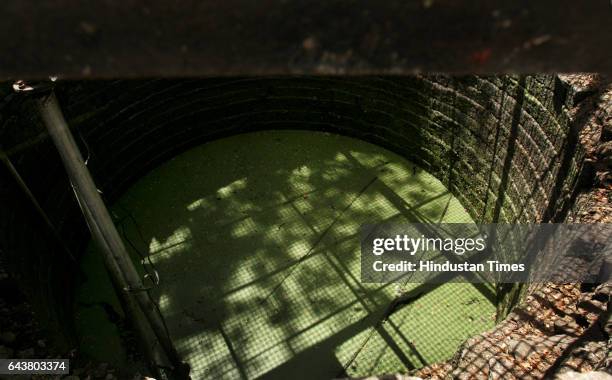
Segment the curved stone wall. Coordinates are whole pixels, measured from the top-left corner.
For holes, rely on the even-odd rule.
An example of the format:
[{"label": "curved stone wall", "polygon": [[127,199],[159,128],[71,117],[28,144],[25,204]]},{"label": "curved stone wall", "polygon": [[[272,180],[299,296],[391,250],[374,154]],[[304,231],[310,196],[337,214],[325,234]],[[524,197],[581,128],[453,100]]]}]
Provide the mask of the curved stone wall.
[{"label": "curved stone wall", "polygon": [[[110,202],[148,170],[186,149],[209,140],[243,132],[265,129],[301,129],[324,130],[360,138],[385,147],[410,159],[442,180],[461,201],[474,220],[485,222],[534,222],[559,220],[570,203],[582,163],[582,154],[577,142],[577,126],[572,124],[568,109],[573,103],[573,90],[554,76],[447,77],[443,76],[413,77],[353,77],[216,78],[192,80],[85,81],[60,83],[57,95],[96,180]],[[57,155],[29,101],[14,99],[3,106],[0,140],[3,148],[76,256],[82,249],[88,235]],[[67,274],[78,268],[61,250],[3,167],[0,171],[0,191],[9,207],[0,211],[0,246],[9,264],[31,284],[27,290],[40,300],[39,309],[50,311],[58,303],[69,311],[72,286],[77,276]]]}]

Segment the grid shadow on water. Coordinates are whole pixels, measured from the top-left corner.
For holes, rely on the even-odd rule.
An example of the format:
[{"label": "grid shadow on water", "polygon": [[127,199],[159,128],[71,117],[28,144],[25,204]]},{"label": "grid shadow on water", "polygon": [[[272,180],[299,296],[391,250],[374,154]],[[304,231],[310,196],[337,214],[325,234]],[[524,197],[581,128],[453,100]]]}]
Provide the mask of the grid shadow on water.
[{"label": "grid shadow on water", "polygon": [[[285,131],[238,136],[208,144],[179,156],[142,179],[121,201],[122,207],[129,208],[140,226],[125,225],[126,236],[136,237],[136,227],[143,233],[147,250],[163,281],[154,292],[180,354],[191,364],[193,378],[331,378],[344,375],[358,376],[379,373],[405,372],[450,357],[463,340],[494,325],[495,306],[479,289],[470,284],[361,284],[358,228],[364,223],[389,221],[406,222],[471,222],[469,216],[438,180],[398,156],[372,145],[344,137],[308,132]],[[389,314],[389,306],[396,297],[409,292],[424,295]]]}]

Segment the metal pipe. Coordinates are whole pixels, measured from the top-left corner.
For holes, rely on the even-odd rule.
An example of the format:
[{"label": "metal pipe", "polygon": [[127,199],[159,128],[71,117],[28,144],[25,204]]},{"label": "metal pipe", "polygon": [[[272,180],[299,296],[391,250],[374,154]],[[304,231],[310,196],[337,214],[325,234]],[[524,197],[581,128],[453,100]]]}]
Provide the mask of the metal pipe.
[{"label": "metal pipe", "polygon": [[139,306],[129,294],[123,290],[125,286],[125,279],[121,280],[116,274],[122,276],[121,271],[114,260],[109,260],[112,256],[112,251],[103,238],[99,227],[96,223],[90,224],[93,219],[90,211],[85,204],[79,200],[78,195],[75,190],[75,196],[85,218],[92,235],[99,237],[95,239],[99,245],[99,249],[105,252],[104,256],[106,267],[110,275],[112,285],[118,294],[122,306],[127,316],[132,322],[133,326],[136,330],[142,344],[145,354],[157,375],[162,378],[161,368],[170,368],[171,366],[168,359],[163,350],[159,349],[160,342],[150,328],[147,320]]},{"label": "metal pipe", "polygon": [[119,234],[87,168],[62,113],[53,91],[36,98],[39,112],[60,155],[79,201],[84,204],[87,211],[83,214],[87,220],[94,238],[103,250],[110,273],[121,286],[123,290],[133,296],[147,320],[151,329],[159,341],[177,376],[188,379],[188,365],[182,362],[170,338],[162,318],[144,286]]}]

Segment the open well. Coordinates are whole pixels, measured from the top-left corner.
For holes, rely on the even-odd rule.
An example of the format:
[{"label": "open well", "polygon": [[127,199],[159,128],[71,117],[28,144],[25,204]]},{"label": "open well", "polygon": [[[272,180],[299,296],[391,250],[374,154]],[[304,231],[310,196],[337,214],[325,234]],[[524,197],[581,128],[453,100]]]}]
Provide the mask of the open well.
[{"label": "open well", "polygon": [[[570,205],[583,159],[569,112],[575,94],[558,76],[454,77],[439,76],[334,78],[318,77],[238,78],[175,80],[63,82],[55,90],[92,173],[142,274],[156,267],[161,283],[152,290],[179,353],[190,363],[195,378],[281,378],[285,377],[322,378],[403,372],[449,358],[465,338],[492,327],[521,297],[521,289],[493,285],[448,284],[426,288],[421,297],[385,315],[386,308],[395,296],[421,285],[364,285],[359,282],[358,228],[361,223],[398,219],[415,222],[542,222],[560,220]],[[4,240],[22,255],[7,258],[16,268],[46,268],[24,276],[38,309],[56,329],[59,344],[78,343],[82,351],[118,366],[133,365],[123,332],[130,329],[112,321],[122,316],[100,259],[92,247],[57,155],[26,100],[22,101],[4,133],[3,146],[77,259],[72,261],[61,248],[46,256],[40,253],[57,244],[47,230],[38,242],[27,238],[32,224],[18,224],[19,234]],[[7,220],[29,219],[16,204],[1,211]]]}]

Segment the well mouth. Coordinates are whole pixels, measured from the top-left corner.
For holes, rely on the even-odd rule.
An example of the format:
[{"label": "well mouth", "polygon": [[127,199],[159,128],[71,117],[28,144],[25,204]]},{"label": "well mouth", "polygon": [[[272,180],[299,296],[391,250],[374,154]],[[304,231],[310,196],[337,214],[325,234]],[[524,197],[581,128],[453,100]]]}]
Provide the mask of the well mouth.
[{"label": "well mouth", "polygon": [[[464,340],[495,325],[494,286],[453,283],[429,288],[421,297],[397,308],[388,316],[389,305],[401,293],[418,290],[421,284],[361,284],[359,225],[378,222],[473,223],[467,211],[439,180],[413,163],[381,147],[356,139],[329,133],[293,130],[271,131],[242,134],[210,142],[180,154],[144,176],[125,192],[112,207],[119,227],[137,265],[161,280],[153,292],[179,352],[191,365],[193,378],[327,378],[403,372],[448,359]],[[77,297],[77,326],[85,353],[118,366],[133,366],[120,326],[109,317],[109,308],[121,313],[99,254],[90,246],[82,261],[86,278]]]},{"label": "well mouth", "polygon": [[[418,211],[431,221],[447,220],[452,216],[440,206],[447,195],[468,220],[480,223],[535,223],[562,222],[573,205],[589,169],[579,134],[587,118],[571,116],[584,110],[579,91],[559,75],[448,76],[442,75],[344,77],[303,76],[73,81],[59,82],[55,91],[63,112],[97,186],[109,205],[116,204],[117,221],[132,235],[139,250],[150,253],[153,238],[157,238],[158,249],[170,249],[168,239],[181,237],[181,227],[193,235],[191,218],[209,227],[220,221],[232,221],[223,215],[244,217],[240,207],[252,202],[236,188],[244,178],[221,169],[233,165],[239,169],[256,162],[281,171],[253,168],[254,172],[274,178],[266,183],[251,176],[247,185],[259,184],[262,199],[280,201],[263,190],[275,183],[285,196],[296,195],[306,216],[314,211],[313,219],[294,219],[306,233],[319,233],[336,215],[325,208],[304,209],[312,200],[306,190],[289,186],[293,177],[300,184],[302,166],[319,173],[319,186],[343,189],[334,177],[322,178],[326,165],[337,165],[338,142],[328,151],[318,151],[327,145],[306,138],[332,132],[325,139],[355,138],[382,147],[404,159],[404,175],[379,198],[354,203],[378,210],[371,215],[383,218],[388,209],[400,209],[402,204],[425,202]],[[49,222],[44,222],[10,171],[0,170],[0,189],[8,201],[0,211],[3,234],[0,241],[5,259],[58,347],[74,347],[78,338],[87,347],[93,319],[105,324],[108,314],[121,317],[120,306],[112,304],[112,289],[108,298],[84,299],[74,291],[93,285],[92,295],[104,289],[95,281],[106,273],[91,253],[79,258],[91,238],[56,150],[29,99],[19,98],[3,111],[1,136],[4,155],[24,181]],[[290,151],[280,158],[263,160],[284,145],[270,140],[258,158],[239,152],[251,158],[236,165],[231,154],[237,146],[252,145],[249,140],[216,150],[207,161],[220,163],[202,182],[212,186],[176,202],[176,195],[186,193],[200,173],[191,176],[175,174],[158,192],[164,196],[143,196],[148,205],[131,205],[125,213],[120,206],[145,175],[157,167],[148,178],[180,158],[182,153],[208,142],[222,143],[222,138],[238,139],[266,130],[285,131],[308,130],[298,145],[313,150],[299,161]],[[391,372],[447,358],[456,346],[447,342],[438,349],[448,354],[429,353],[422,347],[437,347],[427,336],[429,330],[409,327],[405,331],[426,336],[413,353],[410,338],[379,339],[385,348],[377,362],[358,367],[366,355],[352,346],[362,333],[364,341],[373,341],[369,334],[355,330],[332,347],[349,347],[341,354],[328,347],[329,366],[320,367],[330,373],[347,365],[348,374]],[[269,366],[254,364],[263,353],[235,343],[230,351],[223,333],[219,357],[231,358],[227,371],[251,371],[255,374],[272,374],[294,365],[312,367],[307,359],[290,362],[285,356],[306,358],[329,339],[323,334],[279,352]],[[240,269],[263,257],[246,256],[240,246],[265,247],[268,230],[252,227],[246,218],[241,231],[226,231],[212,246],[217,252],[225,252],[223,244],[238,244],[236,262],[228,266],[217,264],[218,270],[206,276],[212,287],[231,290],[230,279],[240,277]],[[141,239],[129,216],[175,201],[183,218],[168,224],[166,215],[160,216],[145,239]],[[525,292],[517,285],[479,288],[478,294],[492,293],[499,318],[524,299]],[[415,187],[412,163],[436,180],[430,200],[403,191]],[[117,355],[110,361],[127,362],[122,328],[107,324],[110,337],[103,345]],[[261,273],[272,271],[309,245],[299,244],[270,259],[272,270],[264,264]],[[226,317],[235,305],[213,293],[220,315],[207,322],[225,327]],[[177,342],[184,355],[204,349],[188,338],[198,339],[195,332],[186,332]],[[164,291],[173,296],[167,312],[169,321],[182,312],[172,307],[183,298],[160,286],[155,297],[163,302]],[[459,285],[446,285],[427,294],[450,289],[442,298],[459,300],[462,293],[471,294]],[[269,327],[282,336],[293,336],[305,326]],[[353,173],[366,170],[355,165],[346,179],[355,178],[355,187],[367,178]],[[259,217],[282,213],[264,201]],[[76,323],[84,334],[74,334],[74,304],[82,306]],[[391,286],[382,288],[372,303],[388,299]],[[90,283],[80,284],[79,267],[84,263]],[[386,351],[400,356],[399,365],[387,364]],[[361,223],[359,216],[370,216],[370,211],[356,214],[350,228]],[[232,202],[216,192],[229,186]],[[368,302],[350,287],[346,290],[357,300]],[[340,281],[358,281],[341,275],[349,266],[336,273]],[[286,241],[300,241],[299,231],[293,231]],[[360,191],[356,187],[340,193],[341,198]],[[204,242],[214,234],[194,231]],[[272,216],[266,228],[279,231]],[[296,313],[299,322],[300,303],[285,314]],[[282,303],[265,306],[256,303],[252,308],[281,307]],[[435,320],[436,332],[449,321]],[[342,322],[358,310],[335,317]],[[378,176],[368,189],[383,185]],[[298,286],[298,295],[313,293]],[[185,164],[178,173],[188,172],[191,164]],[[162,283],[173,277],[161,273]],[[98,276],[86,266],[97,266]],[[476,320],[489,318],[486,310]],[[179,212],[168,207],[167,216]]]}]

